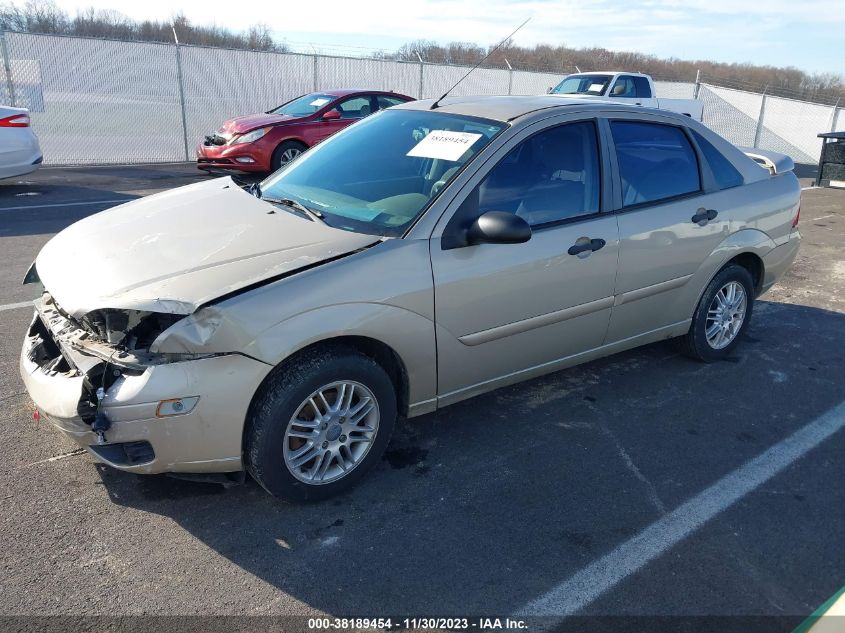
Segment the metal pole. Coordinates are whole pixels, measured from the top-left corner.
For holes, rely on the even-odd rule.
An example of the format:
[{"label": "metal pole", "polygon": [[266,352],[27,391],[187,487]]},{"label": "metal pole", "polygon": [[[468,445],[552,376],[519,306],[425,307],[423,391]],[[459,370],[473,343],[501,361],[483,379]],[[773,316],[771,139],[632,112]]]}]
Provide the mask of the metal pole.
[{"label": "metal pole", "polygon": [[696,73],[695,83],[694,88],[693,99],[699,99],[699,94],[701,82],[701,72],[699,68]]},{"label": "metal pole", "polygon": [[415,51],[419,61],[420,69],[418,98],[421,99],[423,98],[424,78],[424,63],[418,51]]},{"label": "metal pole", "polygon": [[2,53],[7,89],[11,106],[16,108],[16,99],[12,77],[9,57],[6,39],[6,35],[5,31],[0,31],[0,53]]},{"label": "metal pole", "polygon": [[173,31],[176,49],[177,80],[178,84],[180,104],[183,136],[184,152],[185,161],[187,162],[191,159],[189,157],[188,136],[187,128],[186,105],[184,91],[183,77],[181,59],[181,51],[174,25]]},{"label": "metal pole", "polygon": [[512,95],[512,91],[513,69],[507,58],[503,58],[508,67],[508,96]]},{"label": "metal pole", "polygon": [[769,86],[766,86],[763,93],[758,117],[753,146],[754,148],[758,148],[760,143],[763,126],[763,122],[765,113],[765,108],[767,96],[766,93]]}]

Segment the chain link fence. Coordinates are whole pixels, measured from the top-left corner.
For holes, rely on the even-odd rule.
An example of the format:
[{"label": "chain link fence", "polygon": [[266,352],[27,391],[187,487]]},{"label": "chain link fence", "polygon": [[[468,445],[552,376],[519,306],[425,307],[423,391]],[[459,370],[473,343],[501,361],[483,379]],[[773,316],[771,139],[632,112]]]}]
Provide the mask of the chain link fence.
[{"label": "chain link fence", "polygon": [[[297,53],[276,53],[8,32],[0,32],[0,103],[29,108],[48,165],[109,164],[192,161],[196,144],[232,116],[268,110],[306,92],[344,87],[391,90],[417,98],[439,97],[466,73],[469,67]],[[655,81],[658,98],[700,98],[704,103],[704,123],[733,143],[787,153],[797,162],[815,163],[822,145],[816,134],[845,126],[843,108],[695,82]],[[560,81],[562,73],[479,68],[454,90],[452,95],[539,95]]]}]

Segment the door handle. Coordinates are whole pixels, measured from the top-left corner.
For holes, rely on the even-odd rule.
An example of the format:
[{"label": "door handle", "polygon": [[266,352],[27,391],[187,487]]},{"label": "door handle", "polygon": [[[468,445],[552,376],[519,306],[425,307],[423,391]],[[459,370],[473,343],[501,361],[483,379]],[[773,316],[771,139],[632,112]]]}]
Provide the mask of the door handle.
[{"label": "door handle", "polygon": [[691,221],[701,226],[705,226],[709,221],[713,220],[717,217],[718,213],[716,210],[711,209],[699,208],[696,214],[692,216]]},{"label": "door handle", "polygon": [[577,256],[580,258],[586,258],[593,252],[599,250],[605,246],[606,242],[605,240],[598,238],[591,239],[587,237],[581,237],[567,251],[569,255]]}]

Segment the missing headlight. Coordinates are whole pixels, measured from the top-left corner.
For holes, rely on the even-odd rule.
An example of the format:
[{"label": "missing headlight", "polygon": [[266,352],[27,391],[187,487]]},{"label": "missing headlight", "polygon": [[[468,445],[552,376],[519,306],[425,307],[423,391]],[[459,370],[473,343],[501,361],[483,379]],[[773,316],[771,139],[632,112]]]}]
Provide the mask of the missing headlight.
[{"label": "missing headlight", "polygon": [[100,309],[86,314],[81,320],[81,325],[103,342],[131,351],[148,349],[159,334],[184,317],[184,315],[131,310],[109,309]]}]

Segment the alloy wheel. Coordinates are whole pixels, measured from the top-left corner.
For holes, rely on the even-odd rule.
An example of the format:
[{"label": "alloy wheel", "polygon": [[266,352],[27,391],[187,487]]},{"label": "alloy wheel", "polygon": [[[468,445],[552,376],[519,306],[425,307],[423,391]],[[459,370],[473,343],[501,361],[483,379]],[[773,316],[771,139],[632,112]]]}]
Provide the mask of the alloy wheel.
[{"label": "alloy wheel", "polygon": [[283,450],[286,467],[296,479],[311,485],[326,484],[340,479],[348,474],[363,461],[375,439],[379,422],[378,402],[370,389],[360,383],[348,380],[330,383],[316,390],[300,404],[289,422],[285,433]]},{"label": "alloy wheel", "polygon": [[718,350],[723,349],[732,343],[738,334],[745,319],[748,303],[745,289],[741,283],[734,281],[730,281],[717,291],[708,309],[705,326],[705,337],[711,348]]}]

